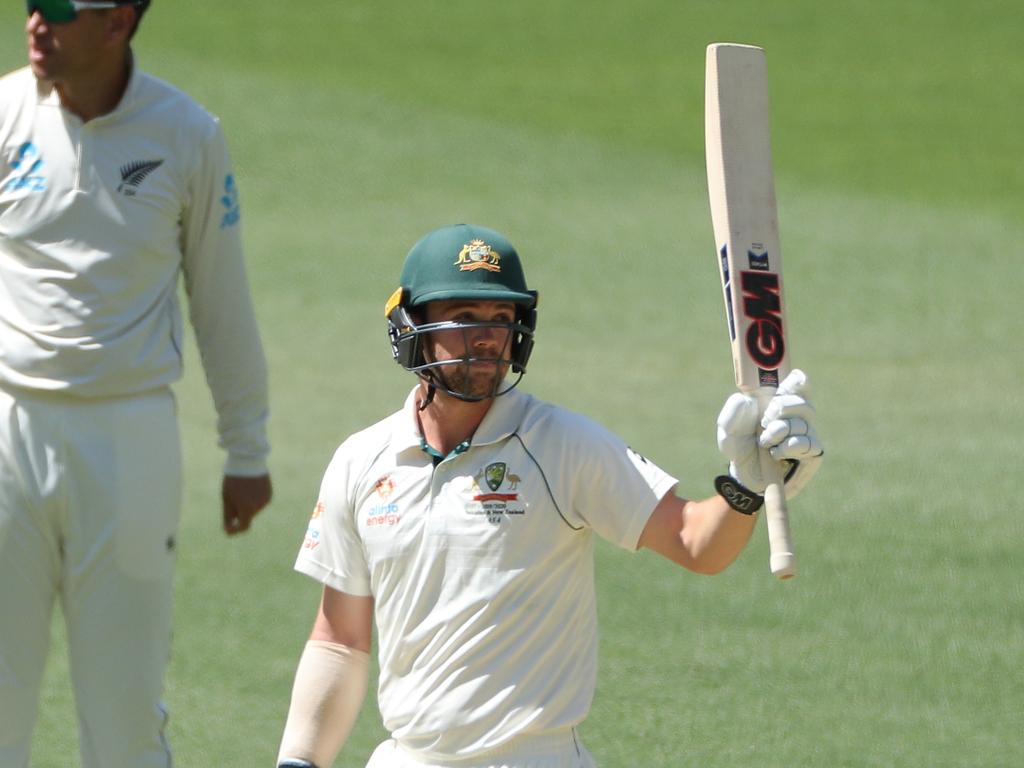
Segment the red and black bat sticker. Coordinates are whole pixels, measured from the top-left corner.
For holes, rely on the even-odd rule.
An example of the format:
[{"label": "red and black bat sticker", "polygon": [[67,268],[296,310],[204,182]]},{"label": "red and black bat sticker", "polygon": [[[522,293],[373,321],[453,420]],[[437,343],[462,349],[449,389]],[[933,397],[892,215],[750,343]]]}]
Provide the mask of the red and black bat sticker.
[{"label": "red and black bat sticker", "polygon": [[748,353],[762,371],[776,371],[782,363],[785,355],[785,345],[781,306],[781,290],[779,276],[776,272],[742,271],[740,277],[743,313],[750,321],[744,341]]}]

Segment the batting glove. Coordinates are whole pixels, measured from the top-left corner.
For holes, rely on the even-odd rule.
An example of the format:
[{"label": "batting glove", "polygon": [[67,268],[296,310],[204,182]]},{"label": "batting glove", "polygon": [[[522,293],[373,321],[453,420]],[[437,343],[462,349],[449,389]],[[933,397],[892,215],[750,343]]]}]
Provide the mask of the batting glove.
[{"label": "batting glove", "polygon": [[802,371],[795,369],[783,380],[761,416],[757,398],[737,392],[728,398],[717,419],[717,437],[719,449],[729,462],[729,472],[734,479],[751,491],[762,495],[767,485],[761,469],[760,450],[768,450],[773,459],[787,463],[784,469],[786,498],[793,498],[803,489],[820,467],[823,449],[814,428],[815,410],[805,395],[809,390],[808,379]]}]

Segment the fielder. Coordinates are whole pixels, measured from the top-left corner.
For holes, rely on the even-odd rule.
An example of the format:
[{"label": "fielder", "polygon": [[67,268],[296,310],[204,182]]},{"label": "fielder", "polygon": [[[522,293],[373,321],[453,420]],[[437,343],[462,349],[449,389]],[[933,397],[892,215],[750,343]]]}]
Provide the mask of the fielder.
[{"label": "fielder", "polygon": [[818,468],[822,452],[800,372],[785,382],[764,418],[771,439],[757,445],[758,405],[749,397],[733,394],[719,419],[719,439],[730,462],[732,485],[748,497],[733,510],[722,495],[691,502],[676,495],[677,480],[592,421],[514,389],[530,359],[537,319],[537,293],[528,289],[518,253],[502,235],[482,227],[459,225],[438,229],[417,242],[406,258],[399,287],[385,306],[392,352],[399,365],[420,377],[401,410],[343,442],[330,463],[295,568],[324,584],[318,615],[298,666],[278,760],[278,768],[328,768],[347,738],[366,693],[373,622],[379,631],[379,705],[391,738],[376,749],[367,768],[592,768],[594,762],[575,730],[588,713],[596,681],[597,639],[593,562],[595,534],[628,550],[649,549],[695,572],[713,574],[726,568],[744,547],[755,525],[760,475],[759,450],[789,463],[789,493],[798,492]]},{"label": "fielder", "polygon": [[227,452],[223,490],[223,524],[228,535],[244,531],[272,494],[266,463],[267,376],[240,245],[238,193],[222,131],[216,121],[186,95],[137,69],[130,42],[150,0],[27,0],[28,66],[0,79],[0,768],[28,768],[54,603],[59,597],[67,629],[71,675],[77,707],[82,768],[168,768],[172,763],[163,730],[167,716],[161,697],[171,638],[173,573],[180,508],[181,460],[175,401],[169,387],[182,373],[183,323],[177,297],[179,274],[184,276],[191,318],[218,414],[220,444]]}]

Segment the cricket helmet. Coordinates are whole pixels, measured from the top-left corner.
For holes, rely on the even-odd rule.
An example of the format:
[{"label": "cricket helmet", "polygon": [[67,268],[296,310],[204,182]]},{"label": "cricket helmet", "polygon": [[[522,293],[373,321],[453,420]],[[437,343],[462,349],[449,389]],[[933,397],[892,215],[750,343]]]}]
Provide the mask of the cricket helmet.
[{"label": "cricket helmet", "polygon": [[[426,235],[412,247],[405,260],[399,285],[386,304],[385,312],[393,357],[405,369],[415,373],[433,387],[464,400],[481,400],[500,395],[512,389],[524,374],[532,350],[537,318],[537,292],[528,289],[518,252],[504,236],[493,230],[475,225],[459,224],[440,228]],[[482,395],[448,387],[444,370],[480,361],[469,356],[453,360],[429,361],[424,356],[424,343],[432,332],[498,326],[509,329],[509,343],[499,362],[516,376],[510,384],[499,377],[492,392]],[[512,302],[517,308],[513,323],[454,322],[426,323],[422,307],[431,301],[460,300]]]}]

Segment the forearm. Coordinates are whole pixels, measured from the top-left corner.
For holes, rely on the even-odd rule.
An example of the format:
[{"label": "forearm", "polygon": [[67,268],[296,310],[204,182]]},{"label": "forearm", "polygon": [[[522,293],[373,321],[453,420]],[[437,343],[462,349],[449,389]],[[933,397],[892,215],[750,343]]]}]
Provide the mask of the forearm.
[{"label": "forearm", "polygon": [[700,501],[685,501],[682,512],[683,522],[679,537],[692,562],[691,569],[701,573],[713,574],[723,570],[734,561],[747,544],[756,523],[756,515],[743,514],[732,509],[721,496],[716,495]]},{"label": "forearm", "polygon": [[279,763],[289,759],[306,761],[320,768],[329,768],[351,731],[359,713],[368,685],[369,653],[336,643],[310,639],[307,643],[297,668],[289,711],[278,758]]},{"label": "forearm", "polygon": [[268,379],[266,363],[251,307],[246,297],[237,300],[243,305],[228,312],[226,307],[218,308],[219,317],[213,312],[204,313],[201,320],[195,312],[193,322],[203,364],[217,414],[218,443],[228,454],[224,473],[237,476],[258,476],[266,473],[268,448],[267,429],[269,409]]},{"label": "forearm", "polygon": [[728,566],[740,553],[749,539],[756,521],[754,516],[740,513],[729,507],[723,497],[717,495],[700,501],[692,501],[680,498],[673,491],[663,497],[650,516],[639,541],[639,546],[656,552],[691,571],[706,574],[718,573]]}]

